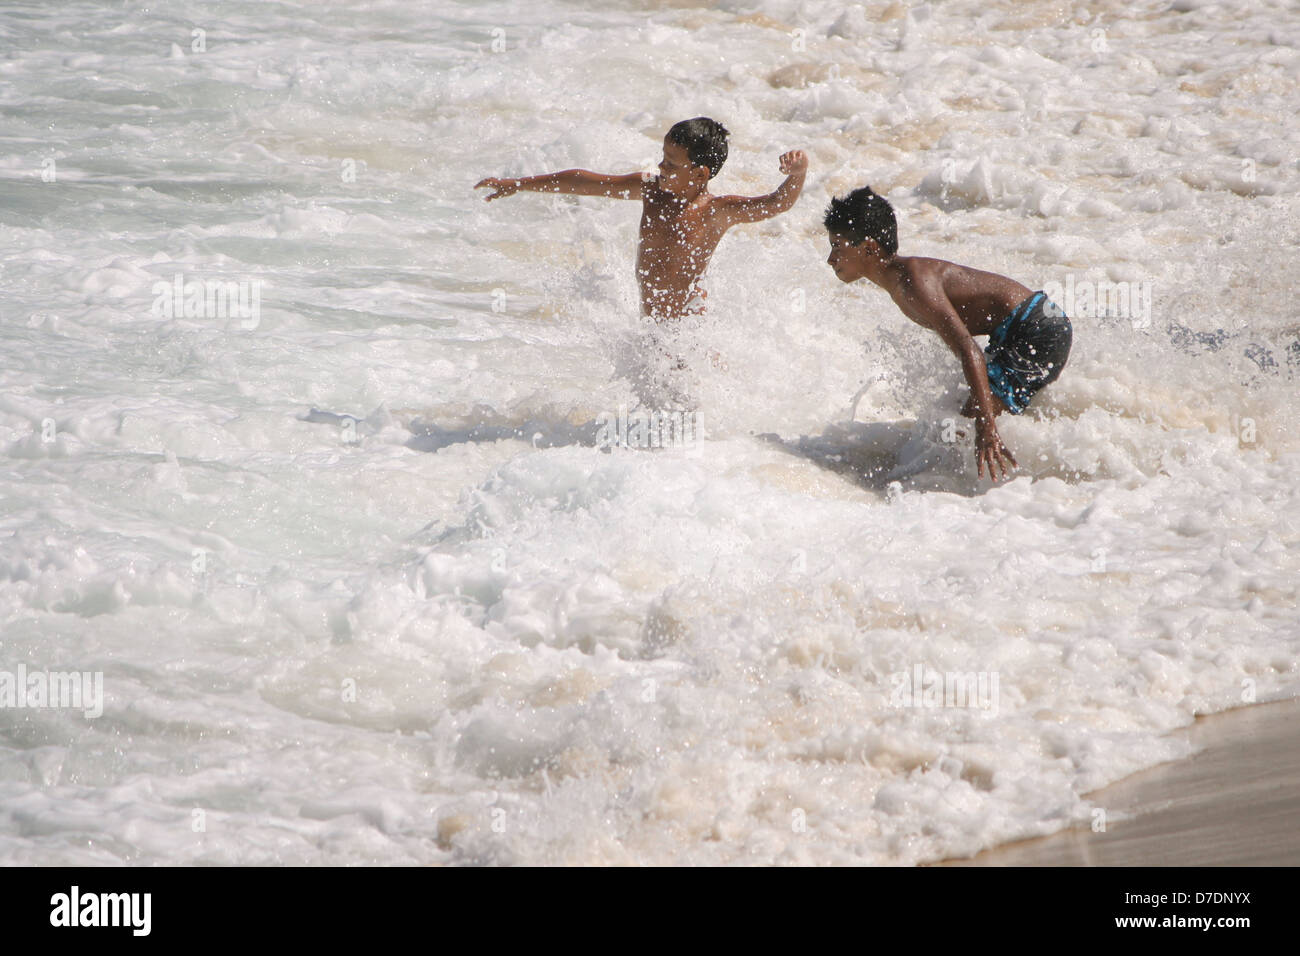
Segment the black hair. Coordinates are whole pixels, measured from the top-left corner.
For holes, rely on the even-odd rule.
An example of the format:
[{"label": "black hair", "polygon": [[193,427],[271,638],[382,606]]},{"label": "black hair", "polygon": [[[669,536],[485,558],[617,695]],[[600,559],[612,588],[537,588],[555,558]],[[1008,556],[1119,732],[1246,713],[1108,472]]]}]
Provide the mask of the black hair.
[{"label": "black hair", "polygon": [[898,249],[896,217],[890,203],[866,186],[849,193],[845,198],[833,198],[825,213],[824,224],[829,233],[844,236],[852,245],[858,245],[868,238],[875,240],[886,255],[894,255]]},{"label": "black hair", "polygon": [[670,141],[684,148],[692,164],[709,167],[711,178],[716,176],[728,156],[727,136],[729,132],[720,123],[705,117],[698,117],[693,119],[681,121],[672,126],[666,135]]}]

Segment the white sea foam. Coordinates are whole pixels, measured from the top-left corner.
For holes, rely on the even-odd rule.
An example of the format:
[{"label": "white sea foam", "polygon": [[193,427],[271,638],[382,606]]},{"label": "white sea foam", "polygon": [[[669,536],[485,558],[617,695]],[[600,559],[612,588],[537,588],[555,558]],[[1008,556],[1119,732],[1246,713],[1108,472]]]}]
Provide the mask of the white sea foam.
[{"label": "white sea foam", "polygon": [[[0,393],[0,670],[103,673],[103,713],[0,707],[0,862],[917,863],[1091,820],[1086,791],[1180,753],[1162,734],[1202,713],[1300,692],[1297,288],[1300,17],[1288,2],[1108,3],[1068,10],[1049,2],[768,2],[413,5],[398,0],[321,6],[34,7],[5,13],[0,170],[4,383]],[[1066,372],[1002,431],[1021,464],[1017,479],[996,488],[975,477],[969,439],[947,442],[962,399],[957,362],[874,289],[839,285],[828,268],[820,214],[829,196],[869,182],[897,206],[902,252],[951,258],[1041,287],[1053,281],[1146,283],[1154,302],[1148,326],[1111,314],[1079,319]],[[618,172],[651,167],[670,123],[703,113],[731,128],[731,155],[713,189],[753,194],[774,188],[781,151],[808,149],[812,173],[793,212],[725,237],[708,272],[709,313],[672,342],[691,367],[677,382],[702,422],[702,441],[655,451],[600,448],[588,427],[654,388],[658,350],[635,315],[633,203],[523,195],[486,205],[469,189],[478,178],[581,166]],[[259,283],[259,318],[153,313],[154,283],[185,280]],[[997,708],[897,706],[894,676],[913,673],[996,676]]]}]

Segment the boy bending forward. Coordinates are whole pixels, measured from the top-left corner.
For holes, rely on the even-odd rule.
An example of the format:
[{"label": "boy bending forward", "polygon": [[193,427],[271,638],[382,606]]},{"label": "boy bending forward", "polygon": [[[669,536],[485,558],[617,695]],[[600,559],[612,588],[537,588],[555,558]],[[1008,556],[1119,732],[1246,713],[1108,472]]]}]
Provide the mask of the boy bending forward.
[{"label": "boy bending forward", "polygon": [[[961,413],[976,420],[976,467],[981,478],[986,467],[995,481],[1017,463],[998,435],[994,419],[1004,411],[1020,415],[1035,393],[1058,377],[1068,358],[1072,340],[1071,321],[1041,292],[1034,292],[1010,278],[937,259],[897,256],[897,222],[889,202],[866,187],[832,200],[824,219],[832,249],[827,261],[841,281],[848,283],[865,277],[889,293],[902,312],[914,322],[937,333],[960,360],[971,393]],[[989,344],[982,353],[972,338],[977,335],[989,335]]]}]

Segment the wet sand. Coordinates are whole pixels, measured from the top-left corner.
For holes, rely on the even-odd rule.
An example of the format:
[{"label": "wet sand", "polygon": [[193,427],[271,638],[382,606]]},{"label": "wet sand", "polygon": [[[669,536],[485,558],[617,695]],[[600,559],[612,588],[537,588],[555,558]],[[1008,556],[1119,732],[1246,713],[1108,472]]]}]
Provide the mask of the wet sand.
[{"label": "wet sand", "polygon": [[1144,771],[1088,795],[1094,805],[1108,810],[1105,833],[1082,828],[996,847],[970,858],[943,861],[944,866],[1283,866],[1300,864],[1300,699],[1246,707],[1198,718],[1193,725],[1173,733],[1190,740],[1197,750],[1191,757]]}]

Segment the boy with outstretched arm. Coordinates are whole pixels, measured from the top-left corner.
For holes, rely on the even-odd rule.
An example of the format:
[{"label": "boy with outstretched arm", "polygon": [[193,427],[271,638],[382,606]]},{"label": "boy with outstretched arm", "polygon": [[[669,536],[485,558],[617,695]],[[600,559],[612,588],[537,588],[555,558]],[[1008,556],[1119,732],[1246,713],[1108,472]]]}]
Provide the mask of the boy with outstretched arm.
[{"label": "boy with outstretched arm", "polygon": [[722,235],[733,226],[768,219],[791,208],[801,192],[808,161],[802,150],[789,151],[780,157],[780,169],[788,178],[772,193],[757,197],[711,195],[706,187],[728,157],[727,130],[714,120],[700,117],[675,124],[666,134],[657,177],[646,173],[608,175],[577,169],[518,179],[485,178],[474,187],[492,187],[488,201],[524,190],[639,200],[643,203],[636,266],[642,313],[660,322],[702,312],[706,293],[698,284]]},{"label": "boy with outstretched arm", "polygon": [[[1058,377],[1071,351],[1072,331],[1070,320],[1041,292],[1033,292],[1010,278],[937,259],[897,256],[897,222],[889,202],[866,187],[832,200],[824,219],[832,249],[827,261],[841,281],[848,283],[865,277],[889,293],[902,312],[914,322],[937,333],[960,360],[971,393],[961,413],[976,420],[976,461],[981,478],[986,467],[995,481],[1017,463],[998,435],[994,419],[1005,410],[1019,415],[1035,393]],[[982,355],[973,338],[977,335],[990,335],[989,344]]]}]

